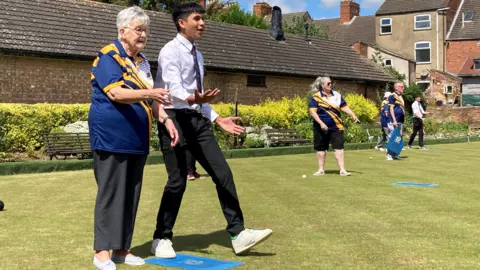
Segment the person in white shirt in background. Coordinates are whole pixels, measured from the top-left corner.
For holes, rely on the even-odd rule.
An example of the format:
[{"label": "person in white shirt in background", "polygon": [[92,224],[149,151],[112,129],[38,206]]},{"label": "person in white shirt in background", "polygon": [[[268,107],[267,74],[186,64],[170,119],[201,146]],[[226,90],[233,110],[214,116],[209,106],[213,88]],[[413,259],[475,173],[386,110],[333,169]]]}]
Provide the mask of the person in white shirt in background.
[{"label": "person in white shirt in background", "polygon": [[415,98],[415,102],[412,104],[413,120],[413,131],[410,137],[408,145],[408,149],[411,149],[415,138],[418,132],[419,134],[419,138],[418,143],[419,141],[420,150],[427,150],[427,149],[424,145],[424,132],[423,127],[424,115],[428,114],[423,108],[421,104],[420,105],[421,97],[419,96]]},{"label": "person in white shirt in background", "polygon": [[[202,39],[205,28],[205,22],[203,16],[205,11],[198,3],[186,3],[177,6],[172,13],[172,17],[178,32],[175,38],[164,46],[160,51],[158,69],[155,84],[169,89],[172,101],[172,106],[164,106],[165,110],[177,127],[179,135],[179,144],[174,147],[170,146],[170,137],[163,125],[158,125],[161,148],[163,154],[168,175],[168,179],[163,194],[158,214],[151,250],[156,257],[165,258],[175,258],[176,254],[172,246],[173,230],[187,182],[187,162],[186,153],[188,148],[193,156],[208,173],[214,181],[222,210],[227,223],[226,231],[230,234],[233,249],[236,254],[242,254],[269,237],[272,233],[271,229],[260,230],[246,229],[232,173],[219,146],[212,129],[212,121],[228,132],[236,135],[244,132],[244,128],[234,123],[239,117],[220,117],[208,103],[220,93],[219,89],[208,90],[203,88],[204,62],[202,54],[198,50],[195,41]],[[205,217],[210,218],[212,213],[204,213]]]}]

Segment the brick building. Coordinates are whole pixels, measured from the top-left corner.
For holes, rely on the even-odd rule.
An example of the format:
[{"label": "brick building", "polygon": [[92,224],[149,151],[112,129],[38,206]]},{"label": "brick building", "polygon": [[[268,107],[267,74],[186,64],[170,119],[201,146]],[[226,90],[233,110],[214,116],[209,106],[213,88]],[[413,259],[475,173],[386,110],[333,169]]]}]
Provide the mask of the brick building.
[{"label": "brick building", "polygon": [[447,71],[457,75],[463,79],[462,86],[462,94],[461,96],[463,105],[475,105],[480,106],[480,1],[476,0],[464,0],[461,5],[450,30],[447,37],[447,50],[446,54],[447,62]]},{"label": "brick building", "polygon": [[[0,4],[0,21],[4,22],[0,36],[0,67],[3,71],[0,75],[0,102],[36,103],[40,102],[81,103],[89,102],[91,89],[89,80],[91,64],[99,49],[113,41],[117,36],[116,15],[123,7],[82,0],[37,1],[17,0],[2,0]],[[376,91],[393,79],[368,61],[360,57],[348,46],[335,41],[312,38],[308,40],[301,36],[286,35],[286,41],[277,41],[269,35],[267,31],[242,26],[208,22],[204,39],[198,43],[199,50],[204,54],[206,71],[205,88],[217,87],[223,90],[222,95],[216,101],[233,102],[237,96],[238,102],[244,104],[254,104],[269,98],[276,99],[286,96],[303,95],[317,76],[327,74],[334,78],[337,90],[345,92],[355,91],[375,100]],[[145,53],[151,61],[152,68],[156,70],[158,51],[177,34],[169,14],[149,11],[151,31]]]}]

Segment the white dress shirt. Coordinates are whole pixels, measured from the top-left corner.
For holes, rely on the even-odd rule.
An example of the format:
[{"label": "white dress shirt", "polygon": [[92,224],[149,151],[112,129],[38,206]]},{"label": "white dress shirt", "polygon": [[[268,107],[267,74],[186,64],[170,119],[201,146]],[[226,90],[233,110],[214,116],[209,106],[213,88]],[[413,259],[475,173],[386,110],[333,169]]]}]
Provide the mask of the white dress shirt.
[{"label": "white dress shirt", "polygon": [[[197,104],[189,105],[187,99],[190,95],[194,95],[194,89],[197,88],[194,65],[194,61],[192,53],[193,44],[179,33],[175,38],[164,46],[159,53],[158,62],[158,69],[156,79],[154,85],[155,88],[162,88],[170,90],[172,106],[164,106],[165,109],[190,109],[199,111],[213,122],[219,116],[207,102],[201,105]],[[202,80],[202,86],[203,88],[204,64],[203,55],[196,49],[198,62]]]},{"label": "white dress shirt", "polygon": [[414,117],[419,118],[423,118],[423,116],[425,112],[423,108],[419,102],[415,101],[412,105],[412,110]]}]

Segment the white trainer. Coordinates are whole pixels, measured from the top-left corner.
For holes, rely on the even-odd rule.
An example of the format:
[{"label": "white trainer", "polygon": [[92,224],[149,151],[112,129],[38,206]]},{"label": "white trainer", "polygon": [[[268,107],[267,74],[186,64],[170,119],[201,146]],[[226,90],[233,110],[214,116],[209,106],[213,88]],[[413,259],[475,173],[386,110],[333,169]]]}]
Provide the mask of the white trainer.
[{"label": "white trainer", "polygon": [[109,261],[102,262],[99,260],[98,260],[96,256],[94,256],[93,263],[96,268],[100,270],[116,270],[116,266],[114,262],[111,260],[107,260]]},{"label": "white trainer", "polygon": [[125,256],[115,255],[117,254],[113,253],[111,259],[113,262],[118,263],[123,263],[129,265],[135,265],[133,266],[144,265],[145,263],[145,262],[141,257],[135,256],[132,254],[128,254]]},{"label": "white trainer", "polygon": [[154,239],[152,243],[151,252],[156,256],[154,257],[165,258],[175,258],[176,254],[172,246],[172,244],[171,240],[167,239]]},{"label": "white trainer", "polygon": [[387,162],[388,161],[392,161],[393,159],[393,157],[391,155],[387,154],[386,157]]},{"label": "white trainer", "polygon": [[386,150],[384,148],[375,146],[375,149],[381,151],[382,152]]},{"label": "white trainer", "polygon": [[325,173],[323,169],[320,169],[316,172],[312,174],[315,176],[325,175]]},{"label": "white trainer", "polygon": [[238,235],[232,240],[232,244],[234,251],[237,255],[241,254],[249,250],[253,247],[259,244],[267,239],[271,236],[273,230],[269,229],[261,230],[245,229]]}]

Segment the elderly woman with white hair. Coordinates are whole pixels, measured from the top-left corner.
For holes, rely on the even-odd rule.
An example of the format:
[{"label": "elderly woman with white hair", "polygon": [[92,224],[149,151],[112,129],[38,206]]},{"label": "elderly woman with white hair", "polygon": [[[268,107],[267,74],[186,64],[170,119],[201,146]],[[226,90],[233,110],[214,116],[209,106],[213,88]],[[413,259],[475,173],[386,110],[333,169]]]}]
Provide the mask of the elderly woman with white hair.
[{"label": "elderly woman with white hair", "polygon": [[359,122],[358,118],[348,106],[346,102],[343,98],[340,93],[332,89],[332,80],[328,77],[318,77],[311,86],[313,94],[309,103],[309,111],[314,120],[313,122],[314,140],[314,148],[317,152],[319,170],[313,174],[317,176],[325,174],[324,168],[326,156],[326,152],[331,144],[334,150],[336,159],[340,170],[340,176],[348,176],[352,174],[347,172],[344,166],[344,128],[341,116],[341,111],[347,113],[355,122]]},{"label": "elderly woman with white hair", "polygon": [[[115,262],[133,265],[141,265],[145,263],[143,259],[130,253],[129,249],[131,245],[137,209],[141,190],[144,166],[149,152],[153,118],[159,121],[159,125],[165,125],[172,139],[172,147],[178,142],[178,134],[173,122],[160,105],[168,102],[168,91],[160,88],[153,89],[153,82],[148,61],[141,52],[145,47],[147,40],[149,17],[141,8],[134,6],[120,11],[117,17],[118,39],[100,50],[91,70],[92,100],[88,120],[89,124],[90,142],[93,153],[94,174],[98,188],[94,214],[94,247],[95,253],[93,263],[99,269],[116,269]],[[110,250],[114,251],[110,257]]]}]

